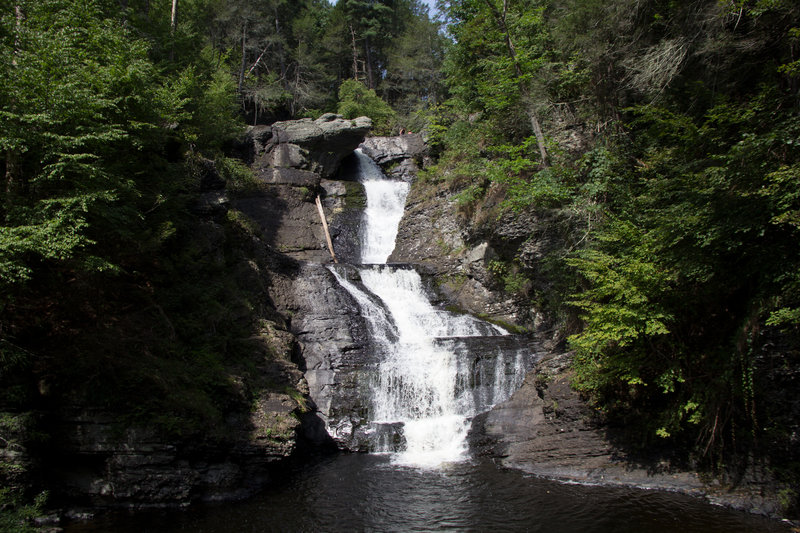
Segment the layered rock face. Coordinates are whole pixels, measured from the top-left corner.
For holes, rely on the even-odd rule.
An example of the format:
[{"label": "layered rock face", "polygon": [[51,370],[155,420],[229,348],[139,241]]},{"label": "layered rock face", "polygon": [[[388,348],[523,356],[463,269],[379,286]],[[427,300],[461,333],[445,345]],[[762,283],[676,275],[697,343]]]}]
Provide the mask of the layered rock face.
[{"label": "layered rock face", "polygon": [[[482,228],[471,227],[460,213],[458,200],[445,186],[429,183],[412,189],[407,202],[406,212],[398,233],[397,245],[389,260],[395,262],[413,262],[426,265],[436,276],[441,292],[451,304],[473,314],[510,324],[529,327],[533,327],[539,322],[535,312],[524,300],[507,294],[489,270],[492,262],[498,259],[496,248],[498,239],[492,234],[485,234]],[[418,235],[426,235],[421,240]]]},{"label": "layered rock face", "polygon": [[[291,330],[298,340],[297,357],[304,371],[314,412],[305,419],[305,437],[317,445],[332,444],[341,449],[366,451],[367,441],[365,435],[369,377],[375,366],[375,354],[370,352],[366,325],[359,307],[349,294],[343,290],[326,266],[333,261],[325,245],[323,229],[312,198],[315,193],[320,194],[332,236],[336,255],[341,262],[357,262],[360,255],[358,228],[365,201],[362,185],[354,181],[355,163],[346,157],[364,140],[348,137],[366,122],[356,120],[351,131],[325,147],[341,150],[325,155],[326,161],[338,159],[342,166],[334,172],[305,161],[302,150],[293,147],[297,141],[308,147],[323,146],[311,138],[299,135],[297,126],[274,125],[272,141],[290,140],[295,142],[279,142],[262,150],[261,160],[293,165],[291,171],[317,173],[320,180],[299,185],[292,183],[269,183],[262,193],[233,203],[258,222],[270,244],[290,257],[299,260],[298,272],[288,284],[274,284],[271,290],[272,299],[287,316],[291,316]],[[385,161],[401,163],[398,167],[417,170],[415,159],[425,149],[421,137],[408,135],[399,142],[392,138],[368,138],[360,148]],[[275,167],[269,165],[258,171],[260,176],[275,177]],[[299,154],[303,157],[280,159],[275,154]],[[270,216],[257,217],[256,205]],[[309,125],[304,121],[301,130]]]},{"label": "layered rock face", "polygon": [[372,159],[383,168],[386,175],[396,179],[402,179],[406,181],[412,181],[421,167],[426,155],[427,147],[421,136],[416,133],[390,137],[371,137],[365,140],[360,147],[364,154]]},{"label": "layered rock face", "polygon": [[158,507],[184,504],[196,500],[208,501],[241,498],[251,494],[273,479],[285,460],[295,449],[299,422],[296,416],[297,404],[289,395],[268,393],[260,397],[249,414],[232,415],[227,422],[228,437],[211,445],[200,443],[194,445],[167,440],[153,429],[145,427],[122,427],[118,419],[100,410],[73,410],[60,419],[53,431],[60,444],[58,452],[45,460],[50,476],[60,478],[63,484],[58,491],[95,506]]},{"label": "layered rock face", "polygon": [[362,185],[352,180],[352,162],[347,159],[364,139],[372,123],[365,117],[349,121],[333,115],[324,115],[320,119],[286,122],[250,129],[247,143],[251,148],[250,158],[259,182],[257,190],[248,192],[233,201],[233,206],[251,218],[261,230],[261,237],[269,247],[295,262],[295,270],[290,277],[270,284],[270,298],[284,315],[290,318],[290,330],[297,340],[295,359],[303,369],[308,386],[311,412],[304,417],[303,435],[316,446],[328,444],[351,450],[360,449],[359,440],[353,438],[352,428],[361,426],[366,413],[364,386],[364,375],[373,363],[367,348],[366,328],[358,307],[349,295],[343,291],[325,265],[332,262],[315,199],[319,196],[339,261],[354,261],[359,255],[358,225],[365,202]]},{"label": "layered rock face", "polygon": [[[329,216],[345,218],[349,207],[360,209],[356,197],[355,206],[348,205],[348,198],[356,193],[331,182],[342,162],[360,144],[371,127],[371,121],[365,117],[348,121],[336,115],[326,114],[316,120],[306,119],[250,128],[244,145],[247,159],[251,162],[259,183],[257,189],[236,199],[232,205],[253,219],[262,229],[262,239],[278,251],[298,260],[321,263],[329,260],[330,256],[326,248],[324,231],[314,201],[316,194],[324,193]],[[331,219],[334,239],[338,234],[341,226],[348,227],[346,223]]]},{"label": "layered rock face", "polygon": [[[184,505],[197,500],[219,500],[243,497],[253,493],[281,473],[288,458],[296,451],[304,408],[302,397],[308,390],[302,372],[292,360],[297,342],[271,303],[265,287],[289,283],[297,264],[254,243],[253,250],[243,250],[239,261],[229,272],[241,284],[248,285],[263,298],[263,307],[259,312],[259,326],[250,337],[237,340],[247,352],[247,368],[237,372],[235,367],[228,369],[222,382],[210,384],[222,391],[215,398],[228,404],[216,406],[225,415],[199,434],[195,431],[183,437],[180,430],[170,433],[163,423],[143,424],[97,406],[65,403],[38,424],[48,432],[47,453],[40,454],[38,468],[54,496],[65,496],[72,501],[103,507],[154,507]],[[207,235],[219,230],[207,220],[200,229]]]},{"label": "layered rock face", "polygon": [[[363,440],[353,430],[364,426],[368,407],[368,376],[376,363],[374,354],[370,352],[367,328],[358,306],[346,291],[341,288],[332,274],[324,265],[307,263],[301,265],[300,274],[293,282],[290,293],[284,301],[289,303],[288,311],[293,317],[291,327],[298,340],[299,356],[315,412],[306,420],[305,437],[317,446],[329,442],[342,449],[354,451],[366,451]],[[315,424],[314,417],[319,418],[319,424]]]},{"label": "layered rock face", "polygon": [[[257,308],[236,310],[243,322],[255,323],[252,337],[239,340],[250,354],[241,372],[231,368],[226,383],[214,384],[225,391],[224,421],[214,422],[214,435],[186,439],[157,428],[127,421],[99,407],[66,404],[40,424],[50,435],[48,450],[37,467],[57,494],[95,506],[132,507],[184,505],[194,500],[219,500],[247,496],[280,474],[305,438],[319,445],[330,440],[322,424],[337,418],[339,409],[360,410],[351,375],[336,368],[356,369],[366,357],[350,331],[358,332],[358,318],[352,304],[334,291],[335,280],[324,265],[330,258],[314,198],[321,196],[335,236],[352,232],[364,201],[358,183],[335,180],[341,163],[362,141],[372,125],[369,119],[346,120],[330,113],[315,120],[306,119],[250,128],[238,148],[239,155],[252,166],[257,180],[243,189],[230,190],[211,160],[198,160],[199,194],[191,209],[198,219],[196,243],[204,255],[217,258],[236,285],[247,288]],[[22,445],[0,450],[6,462],[27,463],[31,458]],[[231,241],[230,220],[238,221],[240,233]],[[310,386],[312,399],[320,398],[318,410],[309,398]]]}]

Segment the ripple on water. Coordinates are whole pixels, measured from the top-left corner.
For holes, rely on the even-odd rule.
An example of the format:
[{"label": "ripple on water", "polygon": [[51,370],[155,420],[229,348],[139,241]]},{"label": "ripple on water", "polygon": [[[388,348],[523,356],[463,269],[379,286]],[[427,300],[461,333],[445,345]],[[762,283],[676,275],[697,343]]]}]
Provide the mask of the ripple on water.
[{"label": "ripple on water", "polygon": [[244,502],[200,505],[184,510],[108,515],[92,522],[67,526],[66,533],[113,532],[125,533],[168,532],[222,533],[379,531],[383,532],[428,531],[514,531],[570,533],[599,532],[630,533],[654,532],[697,533],[755,533],[788,532],[789,528],[780,523],[710,505],[697,498],[663,492],[561,484],[528,476],[516,471],[501,469],[486,461],[453,464],[437,469],[414,468],[392,464],[389,457],[370,455],[339,455],[300,470],[285,483]]}]

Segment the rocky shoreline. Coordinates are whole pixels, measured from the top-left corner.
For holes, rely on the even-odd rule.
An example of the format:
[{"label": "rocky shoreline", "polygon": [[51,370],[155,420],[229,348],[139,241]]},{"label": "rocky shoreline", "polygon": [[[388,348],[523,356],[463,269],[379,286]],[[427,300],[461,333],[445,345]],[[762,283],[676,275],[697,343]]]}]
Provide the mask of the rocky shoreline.
[{"label": "rocky shoreline", "polygon": [[751,469],[737,482],[726,482],[690,469],[676,467],[669,462],[657,457],[634,458],[626,454],[614,441],[613,431],[601,423],[593,411],[570,386],[569,352],[547,355],[527,377],[522,387],[507,401],[475,418],[470,437],[474,453],[496,460],[501,466],[520,470],[539,477],[564,482],[606,486],[618,486],[675,492],[703,498],[710,503],[777,519],[783,518],[779,494],[780,488],[764,469]]},{"label": "rocky shoreline", "polygon": [[[507,401],[474,419],[470,439],[474,453],[491,458],[504,467],[518,469],[533,475],[564,482],[672,491],[704,498],[711,503],[778,519],[784,514],[779,491],[786,490],[764,466],[750,467],[742,474],[721,479],[686,467],[679,467],[660,457],[632,457],[620,446],[612,428],[606,427],[593,410],[571,387],[570,354],[559,348],[564,344],[557,329],[548,324],[528,299],[511,296],[503,290],[492,270],[506,251],[523,258],[524,266],[536,273],[538,262],[554,244],[558,236],[558,220],[545,213],[522,213],[515,217],[499,216],[495,209],[499,192],[488,192],[486,202],[471,212],[464,212],[457,200],[458,190],[451,190],[446,183],[429,180],[412,188],[391,261],[418,263],[428,270],[438,290],[442,304],[527,330],[532,341],[544,355],[518,391]],[[422,233],[429,236],[425,239],[415,238]]]}]

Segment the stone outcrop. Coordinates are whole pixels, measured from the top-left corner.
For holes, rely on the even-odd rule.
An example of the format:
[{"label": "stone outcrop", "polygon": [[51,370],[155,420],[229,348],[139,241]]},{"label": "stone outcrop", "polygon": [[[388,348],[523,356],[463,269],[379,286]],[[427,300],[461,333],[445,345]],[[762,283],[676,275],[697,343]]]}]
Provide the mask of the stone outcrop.
[{"label": "stone outcrop", "polygon": [[[227,244],[237,246],[237,260],[229,260],[227,274],[238,285],[247,287],[261,304],[259,310],[229,309],[233,313],[243,313],[243,320],[258,320],[249,337],[236,339],[239,355],[246,354],[246,361],[226,367],[213,385],[219,392],[207,398],[179,398],[191,404],[191,409],[204,409],[206,400],[218,401],[219,419],[213,413],[209,422],[184,420],[180,410],[170,413],[161,422],[143,423],[130,414],[123,417],[107,408],[74,404],[60,405],[37,425],[48,432],[47,452],[37,470],[56,497],[66,497],[75,502],[103,507],[154,507],[185,505],[198,500],[218,500],[239,498],[252,494],[280,475],[298,446],[302,418],[309,409],[304,400],[309,391],[302,372],[292,360],[297,343],[270,299],[269,287],[286,285],[299,268],[295,261],[270,251],[261,241],[245,239]],[[207,254],[218,253],[225,240],[211,221],[197,229],[209,238]]]},{"label": "stone outcrop", "polygon": [[258,126],[249,129],[241,149],[254,171],[259,184],[253,189],[239,195],[231,204],[256,222],[261,229],[263,240],[278,251],[298,260],[322,263],[330,260],[323,228],[314,202],[317,195],[322,195],[334,239],[342,231],[346,232],[354,224],[346,222],[358,207],[358,194],[346,187],[337,187],[330,178],[337,174],[342,163],[362,141],[371,127],[371,121],[366,116],[349,121],[332,114],[326,114],[316,120],[306,119],[276,123],[270,126]]},{"label": "stone outcrop", "polygon": [[[289,294],[281,292],[279,298],[287,306],[285,311],[293,316],[292,331],[298,339],[299,355],[315,413],[327,429],[327,434],[315,432],[306,435],[319,446],[330,439],[341,449],[366,452],[365,426],[369,381],[368,377],[375,366],[374,354],[369,351],[366,326],[359,307],[339,285],[332,273],[323,264],[303,263],[291,286],[284,288]],[[355,270],[343,265],[351,274]]]},{"label": "stone outcrop", "polygon": [[303,431],[307,440],[317,446],[331,445],[350,450],[365,450],[364,433],[366,376],[372,364],[372,354],[367,352],[365,326],[358,307],[336,281],[325,265],[332,262],[315,202],[315,197],[320,196],[338,259],[342,261],[358,258],[358,223],[365,203],[363,187],[346,176],[354,170],[348,157],[363,140],[372,123],[365,117],[351,121],[329,114],[315,120],[305,119],[252,128],[248,134],[252,165],[259,182],[256,190],[248,191],[234,200],[233,207],[245,214],[258,226],[261,239],[272,249],[295,262],[292,275],[270,284],[270,298],[285,316],[291,317],[290,329],[297,341],[295,359],[303,369],[308,385],[311,412],[304,417]]},{"label": "stone outcrop", "polygon": [[540,477],[562,481],[599,485],[622,486],[672,491],[703,497],[714,503],[769,516],[779,516],[781,512],[775,485],[766,472],[751,471],[745,483],[728,483],[724,481],[703,479],[695,470],[674,466],[669,461],[654,457],[640,457],[629,455],[621,448],[613,430],[600,421],[594,411],[571,387],[572,373],[569,369],[571,354],[553,352],[538,364],[510,399],[474,419],[470,435],[471,444],[476,453],[495,458],[504,466],[521,470]]},{"label": "stone outcrop", "polygon": [[[390,257],[390,262],[412,262],[425,265],[437,279],[440,291],[448,303],[473,314],[510,324],[533,328],[538,322],[534,312],[525,299],[506,294],[490,269],[492,262],[499,258],[495,247],[500,240],[484,228],[474,228],[460,210],[458,200],[445,184],[439,183],[421,183],[413,186],[407,201],[406,211],[400,225],[395,249]],[[418,235],[426,235],[421,240]]]},{"label": "stone outcrop", "polygon": [[48,477],[58,480],[58,493],[95,506],[156,507],[183,505],[196,500],[212,501],[239,498],[252,494],[273,478],[296,448],[296,434],[300,424],[296,414],[297,404],[288,394],[266,393],[258,398],[250,413],[231,416],[227,421],[227,438],[212,444],[203,442],[194,443],[165,438],[150,427],[128,426],[104,411],[82,409],[65,412],[52,432],[58,451],[49,456],[45,465]]},{"label": "stone outcrop", "polygon": [[401,179],[407,181],[414,181],[417,173],[422,166],[424,158],[427,153],[427,147],[422,137],[417,134],[405,134],[405,135],[385,137],[372,137],[365,139],[360,148],[364,153],[382,167],[387,176],[396,179]]},{"label": "stone outcrop", "polygon": [[224,407],[224,419],[216,422],[201,433],[190,429],[187,435],[170,431],[163,423],[144,424],[130,420],[104,408],[81,405],[62,405],[38,425],[48,431],[47,452],[40,459],[37,470],[55,497],[94,507],[125,507],[129,508],[183,506],[192,502],[236,499],[251,495],[283,473],[288,459],[297,449],[302,416],[306,409],[300,397],[308,391],[302,372],[289,359],[294,348],[294,338],[274,323],[263,320],[263,333],[240,341],[250,345],[252,351],[251,366],[246,375],[229,374],[232,387],[227,401],[234,404]]},{"label": "stone outcrop", "polygon": [[378,136],[370,137],[363,142],[360,147],[363,152],[381,166],[399,162],[403,160],[410,159],[420,160],[423,155],[427,153],[427,147],[422,137],[418,134],[404,134],[406,135],[384,137]]},{"label": "stone outcrop", "polygon": [[[503,212],[498,208],[504,194],[501,185],[484,182],[485,192],[479,201],[463,202],[465,184],[457,179],[447,180],[432,179],[414,182],[390,262],[411,262],[423,264],[436,281],[442,304],[455,306],[475,314],[523,327],[536,334],[550,352],[528,375],[521,388],[508,400],[474,418],[470,438],[473,452],[497,459],[502,465],[546,478],[579,483],[628,486],[674,491],[703,496],[713,502],[766,515],[780,515],[775,484],[764,471],[751,472],[746,483],[708,482],[691,469],[678,467],[658,457],[636,457],[628,454],[613,431],[595,416],[595,412],[571,387],[570,354],[560,352],[558,334],[532,305],[530,296],[538,286],[552,282],[544,268],[544,259],[564,243],[565,235],[572,231],[574,222],[555,211],[529,209],[522,212]],[[513,286],[515,272],[524,272],[525,284]]]},{"label": "stone outcrop", "polygon": [[328,113],[315,120],[305,119],[275,123],[270,126],[258,126],[250,128],[242,145],[248,159],[252,164],[259,178],[267,183],[303,186],[318,186],[320,179],[334,176],[343,158],[349,155],[362,142],[372,125],[370,118],[362,117],[352,120],[344,119],[340,116]]}]

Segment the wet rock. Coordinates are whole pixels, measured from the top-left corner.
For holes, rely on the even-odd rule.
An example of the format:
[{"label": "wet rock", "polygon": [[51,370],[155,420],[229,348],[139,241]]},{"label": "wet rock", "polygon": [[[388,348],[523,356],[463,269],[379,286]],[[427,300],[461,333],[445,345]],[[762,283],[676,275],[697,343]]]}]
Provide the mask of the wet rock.
[{"label": "wet rock", "polygon": [[440,296],[446,305],[452,305],[465,311],[515,325],[525,325],[530,312],[515,299],[494,286],[492,277],[487,270],[488,263],[497,256],[493,246],[487,241],[479,241],[470,247],[471,227],[460,213],[457,201],[449,189],[441,184],[415,183],[410,191],[404,215],[399,227],[396,245],[389,262],[410,262],[425,265],[437,279]]},{"label": "wet rock", "polygon": [[775,516],[781,514],[773,484],[766,473],[760,477],[750,472],[747,483],[730,484],[701,479],[697,472],[675,466],[657,456],[647,457],[629,455],[615,443],[614,431],[599,420],[592,409],[570,386],[572,374],[569,369],[571,354],[554,352],[541,360],[527,376],[522,386],[506,401],[474,419],[470,435],[471,447],[480,455],[497,458],[503,465],[545,478],[571,482],[665,490],[706,497],[712,502],[760,514]]},{"label": "wet rock", "polygon": [[323,180],[320,185],[323,191],[323,197],[322,201],[328,220],[329,229],[333,241],[335,252],[340,262],[351,263],[358,263],[360,256],[360,237],[359,232],[363,211],[366,205],[366,200],[363,187],[360,183],[353,181]]},{"label": "wet rock", "polygon": [[[299,355],[303,362],[305,377],[316,412],[324,424],[330,437],[342,448],[352,450],[364,450],[366,445],[363,439],[363,431],[366,421],[370,369],[375,366],[375,358],[368,348],[366,327],[358,306],[340,286],[330,271],[320,264],[303,264],[292,285],[292,293],[283,301],[292,303],[287,310],[295,317],[292,321],[292,331],[299,341]],[[324,441],[327,437],[312,430],[311,435]]]}]

